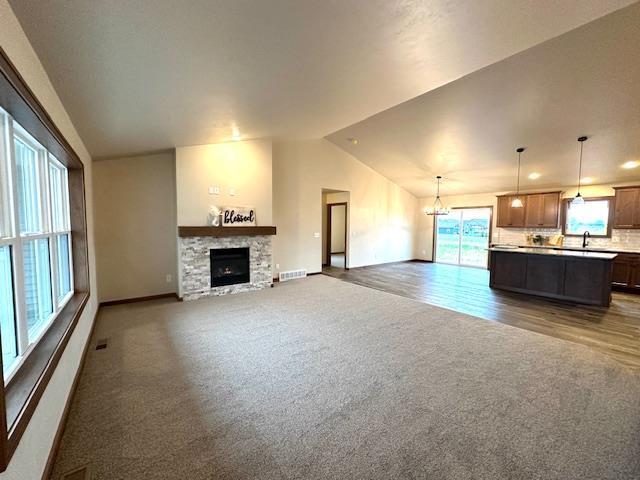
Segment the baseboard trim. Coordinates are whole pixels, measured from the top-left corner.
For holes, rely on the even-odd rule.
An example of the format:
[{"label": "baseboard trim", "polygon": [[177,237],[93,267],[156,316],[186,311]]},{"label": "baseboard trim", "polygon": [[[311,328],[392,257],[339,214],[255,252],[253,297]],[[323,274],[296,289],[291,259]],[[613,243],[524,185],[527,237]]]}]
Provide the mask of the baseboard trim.
[{"label": "baseboard trim", "polygon": [[182,300],[175,291],[174,293],[170,293],[155,295],[131,298],[125,299],[100,302],[99,306],[102,307],[124,304],[140,302],[168,298],[174,298],[178,301]]},{"label": "baseboard trim", "polygon": [[433,260],[415,259],[411,259],[413,260],[409,260],[409,262],[424,263],[433,263]]},{"label": "baseboard trim", "polygon": [[83,349],[80,363],[74,377],[70,391],[66,401],[60,421],[58,425],[42,476],[42,480],[49,480],[51,476],[55,462],[66,426],[72,403],[73,403],[81,375],[85,365],[87,356],[97,321],[100,306],[98,306],[94,315],[90,331]]}]

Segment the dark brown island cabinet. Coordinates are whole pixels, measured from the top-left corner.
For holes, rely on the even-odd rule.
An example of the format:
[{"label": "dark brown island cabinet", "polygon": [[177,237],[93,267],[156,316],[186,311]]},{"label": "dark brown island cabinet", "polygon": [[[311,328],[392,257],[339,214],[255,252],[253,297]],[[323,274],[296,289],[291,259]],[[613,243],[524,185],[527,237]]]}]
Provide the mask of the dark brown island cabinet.
[{"label": "dark brown island cabinet", "polygon": [[490,249],[490,287],[498,289],[551,298],[576,303],[600,306],[609,306],[611,299],[613,263],[617,253],[591,252],[547,249],[531,248],[503,249],[494,247]]}]

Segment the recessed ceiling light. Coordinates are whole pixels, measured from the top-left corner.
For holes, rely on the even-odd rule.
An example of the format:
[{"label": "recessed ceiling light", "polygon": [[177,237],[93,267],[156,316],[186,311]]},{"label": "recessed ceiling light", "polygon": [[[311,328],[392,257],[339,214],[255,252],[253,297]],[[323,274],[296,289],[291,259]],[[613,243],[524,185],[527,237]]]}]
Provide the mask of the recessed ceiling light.
[{"label": "recessed ceiling light", "polygon": [[540,178],[541,174],[536,172],[533,172],[528,175],[528,178],[532,180],[536,180],[536,179]]},{"label": "recessed ceiling light", "polygon": [[584,184],[590,184],[594,182],[594,179],[591,177],[584,177],[581,179],[581,183]]},{"label": "recessed ceiling light", "polygon": [[623,164],[622,163],[622,168],[629,169],[633,169],[638,167],[639,165],[640,167],[640,162],[638,161],[628,161]]},{"label": "recessed ceiling light", "polygon": [[348,138],[347,137],[347,142],[348,140],[351,144],[356,145],[359,143],[357,139],[355,138],[350,138],[352,137]]}]

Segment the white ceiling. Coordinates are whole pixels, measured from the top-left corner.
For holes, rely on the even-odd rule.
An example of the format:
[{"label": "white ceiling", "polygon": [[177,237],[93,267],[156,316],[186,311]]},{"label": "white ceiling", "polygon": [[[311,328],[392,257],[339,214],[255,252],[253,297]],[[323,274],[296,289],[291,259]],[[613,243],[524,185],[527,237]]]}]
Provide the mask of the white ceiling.
[{"label": "white ceiling", "polygon": [[[640,168],[625,171],[620,164],[629,161],[640,161],[640,4],[635,4],[374,116],[328,136],[330,140],[417,196],[432,196],[435,191],[435,174],[444,175],[442,195],[516,190],[517,146],[527,147],[522,158],[524,188],[537,188],[575,184],[578,176],[578,135],[590,136],[584,147],[583,176],[592,177],[596,184],[640,180]],[[536,171],[543,176],[533,182],[525,176]],[[358,145],[351,144],[347,138],[357,138]]]},{"label": "white ceiling", "polygon": [[[234,125],[245,138],[271,137],[276,139],[317,138],[431,90],[629,4],[631,0],[428,0],[217,0],[192,0],[184,3],[171,0],[121,0],[99,1],[77,0],[9,0],[93,157],[108,157],[188,145],[230,140]],[[421,176],[431,171],[408,159],[423,152],[395,152],[411,169],[401,177]],[[439,136],[438,145],[447,145],[445,153],[453,155],[460,149]],[[415,192],[415,182],[407,186]]]}]

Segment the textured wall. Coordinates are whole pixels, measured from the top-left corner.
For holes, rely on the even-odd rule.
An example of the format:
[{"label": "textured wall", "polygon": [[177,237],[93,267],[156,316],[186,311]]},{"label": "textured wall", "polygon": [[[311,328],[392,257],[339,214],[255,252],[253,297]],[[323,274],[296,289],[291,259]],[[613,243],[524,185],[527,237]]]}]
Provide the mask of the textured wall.
[{"label": "textured wall", "polygon": [[[258,225],[272,225],[272,145],[270,140],[252,140],[176,148],[176,175],[177,221],[180,226],[205,225],[210,206],[255,206]],[[209,187],[216,187],[220,189],[219,194],[209,194]]]},{"label": "textured wall", "polygon": [[320,272],[322,263],[322,230],[323,190],[344,191],[349,193],[347,254],[349,267],[353,267],[414,259],[415,224],[417,205],[417,198],[328,141],[320,139],[303,141],[275,143],[273,151],[274,209],[274,221],[278,231],[274,241],[274,262],[280,266],[280,272],[302,268],[310,272]]},{"label": "textured wall", "polygon": [[106,160],[95,162],[93,174],[94,182],[96,229],[96,257],[101,301],[117,300],[177,292],[175,163],[173,151],[161,154]]}]

